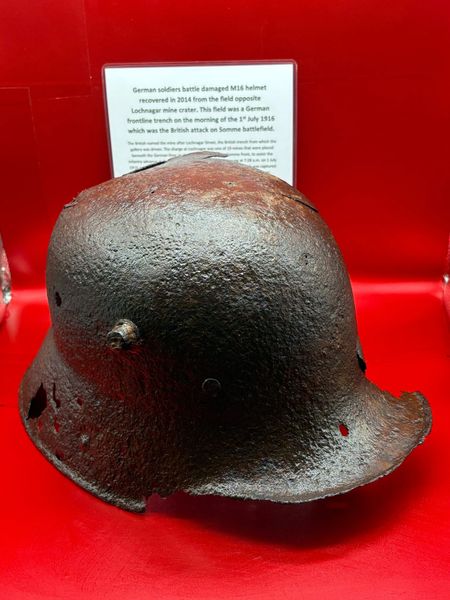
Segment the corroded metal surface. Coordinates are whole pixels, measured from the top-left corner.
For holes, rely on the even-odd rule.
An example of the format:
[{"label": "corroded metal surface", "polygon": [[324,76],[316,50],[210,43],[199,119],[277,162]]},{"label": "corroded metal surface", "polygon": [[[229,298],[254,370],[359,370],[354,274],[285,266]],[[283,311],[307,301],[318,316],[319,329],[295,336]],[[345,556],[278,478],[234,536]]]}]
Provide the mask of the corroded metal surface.
[{"label": "corroded metal surface", "polygon": [[398,400],[375,386],[364,377],[364,362],[357,337],[353,300],[347,273],[335,241],[314,206],[294,188],[272,176],[207,153],[195,153],[113,180],[83,192],[62,213],[53,232],[49,253],[47,279],[52,326],[35,361],[24,377],[20,394],[20,410],[25,427],[35,444],[57,468],[98,497],[130,511],[144,511],[148,495],[156,492],[164,496],[178,490],[299,503],[346,491],[391,472],[428,433],[432,421],[428,403],[419,393],[403,394]]}]

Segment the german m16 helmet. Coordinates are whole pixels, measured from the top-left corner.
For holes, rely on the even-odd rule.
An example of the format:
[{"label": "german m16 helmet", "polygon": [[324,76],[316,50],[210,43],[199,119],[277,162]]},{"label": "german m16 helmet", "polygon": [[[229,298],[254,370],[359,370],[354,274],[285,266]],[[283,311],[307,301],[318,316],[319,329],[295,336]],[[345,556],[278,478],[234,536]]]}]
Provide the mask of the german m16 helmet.
[{"label": "german m16 helmet", "polygon": [[79,485],[106,501],[131,511],[145,511],[146,498],[154,492],[164,496],[176,491],[300,503],[344,492],[392,472],[428,434],[432,420],[428,403],[420,393],[404,393],[398,400],[367,381],[357,336],[353,300],[347,272],[334,239],[312,203],[294,188],[273,176],[208,153],[195,153],[117,178],[82,192],[59,216],[49,247],[47,283],[52,325],[38,355],[23,379],[19,405],[24,426],[36,446],[56,467]]}]

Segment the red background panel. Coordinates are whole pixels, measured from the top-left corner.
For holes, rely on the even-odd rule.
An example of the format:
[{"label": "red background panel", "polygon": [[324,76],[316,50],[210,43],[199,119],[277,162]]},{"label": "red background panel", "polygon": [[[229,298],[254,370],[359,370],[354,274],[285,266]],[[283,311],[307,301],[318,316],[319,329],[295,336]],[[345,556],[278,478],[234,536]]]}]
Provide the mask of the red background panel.
[{"label": "red background panel", "polygon": [[434,422],[432,433],[398,470],[387,477],[344,495],[301,505],[289,505],[177,494],[165,500],[153,496],[146,515],[129,514],[94,498],[57,472],[32,445],[18,419],[17,390],[25,365],[32,359],[48,326],[48,311],[43,291],[17,291],[7,322],[0,330],[0,356],[4,384],[0,407],[0,449],[4,490],[0,497],[0,598],[11,600],[43,598],[72,600],[87,599],[133,600],[156,598],[167,600],[251,600],[312,600],[354,598],[361,600],[447,600],[449,587],[450,525],[448,450],[448,424],[450,420],[448,397],[448,353],[441,287],[438,283],[386,284],[359,282],[354,287],[369,377],[380,386],[395,392],[419,389],[431,400]]},{"label": "red background panel", "polygon": [[[43,284],[46,244],[54,221],[63,204],[84,188],[109,178],[109,169],[100,70],[105,63],[163,61],[296,59],[298,66],[299,98],[298,141],[298,187],[315,202],[333,230],[353,275],[390,278],[439,277],[444,267],[450,211],[450,110],[450,6],[446,0],[398,0],[394,2],[310,0],[280,2],[230,1],[215,3],[197,0],[190,2],[78,0],[33,2],[18,0],[1,8],[0,94],[2,126],[2,176],[3,188],[1,228],[10,256],[16,286]],[[17,105],[1,99],[12,93],[28,93],[28,104],[22,99]]]},{"label": "red background panel", "polygon": [[0,59],[2,84],[10,86],[47,86],[57,85],[60,90],[63,86],[83,83],[89,80],[89,61],[85,25],[84,0],[66,0],[62,2],[55,0],[42,0],[36,1],[16,0],[10,3],[3,3],[1,8],[0,33],[2,48]]},{"label": "red background panel", "polygon": [[[3,491],[0,495],[0,599],[145,598],[212,600],[246,598],[306,600],[351,597],[362,599],[448,599],[450,586],[450,524],[448,451],[449,342],[440,281],[446,263],[450,209],[450,5],[447,0],[343,1],[321,0],[191,2],[152,0],[15,0],[0,7],[0,165],[2,186],[0,228],[11,263],[15,290],[8,320],[0,329],[0,445]],[[338,240],[353,278],[359,325],[370,378],[391,392],[420,389],[431,402],[434,420],[431,437],[391,476],[340,497],[297,506],[289,506],[178,494],[165,501],[153,497],[146,516],[131,515],[100,502],[72,484],[47,463],[28,440],[20,424],[16,407],[18,386],[49,325],[43,285],[47,242],[60,208],[82,189],[110,177],[101,78],[104,63],[134,62],[295,59],[298,65],[298,187],[314,201]]]}]

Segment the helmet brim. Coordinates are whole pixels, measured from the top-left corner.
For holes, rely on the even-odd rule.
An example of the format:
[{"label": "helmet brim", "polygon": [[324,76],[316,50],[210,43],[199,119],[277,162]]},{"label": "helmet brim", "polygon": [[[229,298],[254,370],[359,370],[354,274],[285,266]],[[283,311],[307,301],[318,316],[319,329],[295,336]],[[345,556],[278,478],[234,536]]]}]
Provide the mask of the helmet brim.
[{"label": "helmet brim", "polygon": [[[378,479],[394,471],[418,445],[422,444],[431,429],[432,419],[430,407],[427,400],[420,392],[404,393],[398,398],[378,388],[365,379],[353,397],[341,400],[340,415],[344,412],[342,404],[347,407],[347,415],[345,419],[330,417],[320,431],[320,438],[306,449],[302,442],[296,448],[291,431],[285,439],[280,438],[279,443],[281,447],[285,444],[285,458],[275,460],[263,455],[258,463],[252,460],[251,469],[226,474],[223,478],[190,488],[189,492],[193,494],[212,494],[251,499],[259,499],[285,503],[301,503],[344,493]],[[242,464],[249,464],[243,456]]]},{"label": "helmet brim", "polygon": [[[184,491],[195,495],[207,494],[290,503],[300,503],[343,493],[386,475],[398,467],[415,447],[423,442],[431,427],[431,412],[427,400],[418,392],[402,394],[398,399],[378,388],[362,376],[355,388],[347,395],[338,395],[325,404],[332,408],[324,410],[324,403],[317,403],[321,426],[306,438],[302,435],[306,423],[287,417],[268,424],[266,431],[259,431],[257,440],[252,440],[251,435],[241,436],[239,444],[231,438],[223,449],[206,438],[207,451],[199,454],[204,462],[180,483],[176,484],[169,492]],[[51,329],[41,350],[23,380],[20,392],[20,412],[26,431],[41,453],[60,471],[83,488],[103,500],[129,511],[141,512],[146,510],[146,496],[154,492],[162,493],[159,488],[148,490],[142,476],[146,458],[146,448],[140,448],[137,434],[133,460],[120,455],[121,430],[108,431],[109,408],[102,409],[102,399],[95,390],[87,390],[87,384],[67,365],[56,348]],[[122,419],[123,437],[130,448],[130,432],[123,412],[115,416],[116,423]],[[88,413],[94,410],[104,410],[104,429],[96,429],[97,416]],[[81,397],[91,399],[93,406],[78,404]]]}]

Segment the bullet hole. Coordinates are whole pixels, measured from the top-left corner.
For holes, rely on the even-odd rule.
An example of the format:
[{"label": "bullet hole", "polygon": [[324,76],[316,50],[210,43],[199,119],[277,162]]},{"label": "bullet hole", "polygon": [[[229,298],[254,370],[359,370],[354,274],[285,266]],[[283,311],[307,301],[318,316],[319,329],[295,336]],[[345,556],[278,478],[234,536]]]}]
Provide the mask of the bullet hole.
[{"label": "bullet hole", "polygon": [[55,302],[57,307],[60,307],[62,303],[62,299],[59,293],[60,292],[55,292]]},{"label": "bullet hole", "polygon": [[221,389],[221,384],[217,379],[213,378],[208,378],[203,381],[202,386],[202,391],[206,394],[211,397],[215,397],[220,393]]},{"label": "bullet hole", "polygon": [[349,434],[349,430],[347,426],[343,423],[340,423],[339,426],[339,430],[342,436],[347,437]]},{"label": "bullet hole", "polygon": [[61,452],[55,452],[55,456],[59,461],[63,461],[64,459],[64,454]]},{"label": "bullet hole", "polygon": [[83,399],[78,397],[76,399],[77,404],[81,407],[83,406]]},{"label": "bullet hole", "polygon": [[27,416],[27,420],[32,419],[38,419],[41,415],[47,406],[47,393],[42,383],[36,393],[34,397],[31,399]]}]

